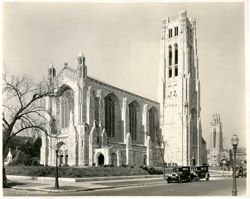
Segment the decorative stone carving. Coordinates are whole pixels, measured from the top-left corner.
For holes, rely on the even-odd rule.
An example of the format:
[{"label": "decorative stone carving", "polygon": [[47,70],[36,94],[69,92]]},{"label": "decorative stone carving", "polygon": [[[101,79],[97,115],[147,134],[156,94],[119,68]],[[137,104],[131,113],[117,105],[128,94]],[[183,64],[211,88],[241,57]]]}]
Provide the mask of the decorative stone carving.
[{"label": "decorative stone carving", "polygon": [[128,165],[133,165],[133,154],[132,141],[131,134],[129,133],[127,133],[126,142],[126,158],[127,156],[126,163]]},{"label": "decorative stone carving", "polygon": [[104,128],[101,135],[102,147],[102,148],[106,146],[107,146],[107,134],[105,129]]},{"label": "decorative stone carving", "polygon": [[147,140],[146,145],[147,149],[146,147],[146,153],[147,161],[146,159],[147,166],[152,166],[153,160],[153,156],[152,145],[150,136],[147,136]]}]

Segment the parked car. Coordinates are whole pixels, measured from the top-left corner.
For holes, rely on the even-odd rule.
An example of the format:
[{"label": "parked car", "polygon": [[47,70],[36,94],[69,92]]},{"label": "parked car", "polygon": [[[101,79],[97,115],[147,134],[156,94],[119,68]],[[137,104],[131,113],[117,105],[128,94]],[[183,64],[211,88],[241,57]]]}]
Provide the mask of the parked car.
[{"label": "parked car", "polygon": [[241,177],[247,177],[247,169],[244,169],[243,172],[243,176]]},{"label": "parked car", "polygon": [[197,181],[201,179],[206,179],[208,181],[210,177],[208,166],[209,165],[204,165],[200,166],[195,166],[191,168],[191,172],[192,170],[196,175],[196,179]]},{"label": "parked car", "polygon": [[244,170],[244,168],[240,166],[241,167],[237,166],[236,167],[236,176],[237,178],[242,177],[246,177],[247,173],[246,167]]},{"label": "parked car", "polygon": [[173,182],[177,182],[181,183],[185,181],[186,182],[190,182],[191,180],[190,167],[188,166],[183,166],[181,167],[174,167],[172,173],[167,176],[167,182],[169,183]]}]

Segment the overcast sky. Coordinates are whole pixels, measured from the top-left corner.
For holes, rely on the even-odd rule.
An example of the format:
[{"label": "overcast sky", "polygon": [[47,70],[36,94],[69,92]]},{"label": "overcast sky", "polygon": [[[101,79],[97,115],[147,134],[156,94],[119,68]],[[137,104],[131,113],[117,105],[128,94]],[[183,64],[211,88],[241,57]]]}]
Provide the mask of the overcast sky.
[{"label": "overcast sky", "polygon": [[244,3],[147,3],[127,4],[67,3],[4,3],[3,8],[3,64],[9,72],[18,75],[26,73],[31,74],[36,82],[47,76],[47,67],[53,62],[58,73],[66,61],[71,67],[76,67],[77,62],[76,58],[81,50],[85,54],[88,71],[88,75],[113,85],[151,99],[156,100],[159,68],[161,20],[166,17],[175,15],[182,10],[187,10],[188,16],[196,19],[197,25],[198,50],[201,86],[201,110],[203,134],[208,146],[210,141],[210,124],[213,113],[218,112],[221,116],[223,127],[223,135],[226,139],[226,147],[230,147],[230,140],[234,132],[239,135],[240,141],[239,146],[245,146],[245,99],[244,32]]}]

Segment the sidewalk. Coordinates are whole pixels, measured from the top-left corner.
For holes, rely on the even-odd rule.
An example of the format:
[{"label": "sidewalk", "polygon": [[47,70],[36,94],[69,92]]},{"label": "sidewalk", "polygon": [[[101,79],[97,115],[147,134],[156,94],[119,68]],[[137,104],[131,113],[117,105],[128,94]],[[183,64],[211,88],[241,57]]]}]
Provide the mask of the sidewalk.
[{"label": "sidewalk", "polygon": [[161,176],[146,176],[144,177],[140,176],[139,178],[135,178],[135,176],[126,176],[126,179],[124,179],[125,175],[120,178],[119,178],[115,176],[114,178],[109,177],[109,179],[105,178],[103,178],[103,180],[96,178],[88,178],[88,181],[83,182],[75,181],[72,178],[70,181],[66,181],[62,180],[59,177],[59,183],[60,189],[55,189],[54,180],[42,180],[22,179],[19,177],[17,178],[8,176],[10,186],[12,184],[12,188],[16,189],[29,190],[39,191],[52,192],[68,192],[87,191],[101,189],[107,189],[134,186],[153,185],[165,183],[164,179],[163,181],[163,176],[159,175]]},{"label": "sidewalk", "polygon": [[224,172],[221,170],[209,170],[210,176],[216,177],[219,176],[223,176],[224,174],[224,177],[232,177],[232,171],[224,171]]},{"label": "sidewalk", "polygon": [[[167,184],[162,175],[148,175],[144,176],[112,176],[104,177],[82,178],[59,178],[59,184],[60,188],[55,190],[55,178],[51,177],[38,177],[16,176],[7,176],[9,180],[9,184],[12,185],[12,189],[19,189],[33,191],[56,192],[68,192],[87,191],[101,189],[106,189],[126,187],[137,186],[153,185],[162,184]],[[211,171],[210,176],[210,180],[218,180],[227,179],[232,176],[227,173],[224,175],[220,172]]]}]

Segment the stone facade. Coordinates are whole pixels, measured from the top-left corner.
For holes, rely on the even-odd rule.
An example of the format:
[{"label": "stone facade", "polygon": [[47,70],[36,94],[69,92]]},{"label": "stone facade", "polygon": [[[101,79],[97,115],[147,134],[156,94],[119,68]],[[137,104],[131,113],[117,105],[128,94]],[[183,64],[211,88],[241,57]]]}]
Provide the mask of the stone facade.
[{"label": "stone facade", "polygon": [[58,99],[48,97],[46,105],[51,114],[51,127],[49,130],[51,134],[57,135],[57,138],[52,138],[44,135],[42,139],[41,156],[41,164],[52,165],[56,165],[56,157],[55,149],[59,150],[59,165],[82,166],[94,166],[110,165],[117,166],[128,165],[139,166],[143,165],[154,166],[159,166],[162,160],[153,156],[159,157],[160,150],[164,149],[158,143],[158,139],[162,136],[156,136],[156,132],[159,133],[159,103],[107,84],[87,76],[87,69],[84,56],[81,52],[77,58],[77,68],[73,68],[66,64],[60,72],[56,75],[56,71],[53,65],[50,66],[48,72],[48,78],[51,86],[55,88],[56,92],[64,90],[63,96]]},{"label": "stone facade", "polygon": [[168,166],[177,165],[198,165],[207,163],[206,141],[202,138],[200,92],[199,67],[198,63],[196,29],[196,20],[187,17],[186,11],[182,11],[176,16],[163,20],[162,28],[159,94],[159,103],[104,83],[88,76],[84,57],[81,52],[77,59],[77,68],[72,68],[66,64],[57,76],[54,66],[50,67],[48,76],[50,83],[58,92],[66,90],[60,99],[47,99],[47,108],[51,114],[51,133],[58,135],[57,139],[43,136],[41,152],[41,164],[55,165],[55,150],[59,148],[59,164],[86,166],[112,165],[116,166],[127,165],[137,165],[160,166],[162,162],[160,152],[164,152],[164,159]]},{"label": "stone facade", "polygon": [[209,147],[210,149],[210,153],[208,154],[209,158],[209,165],[212,166],[219,166],[221,161],[221,154],[223,150],[223,141],[222,128],[222,124],[220,119],[220,115],[217,113],[213,115],[213,116],[211,124],[211,131],[210,129],[211,136],[211,143]]},{"label": "stone facade", "polygon": [[167,19],[163,19],[162,24],[161,52],[159,93],[160,111],[160,125],[166,148],[165,149],[165,161],[167,164],[188,165],[198,165],[206,163],[206,146],[205,141],[202,137],[202,132],[200,112],[201,112],[200,99],[200,87],[199,70],[197,50],[196,25],[195,19],[189,18],[188,19],[186,11],[181,11],[178,15]]}]

